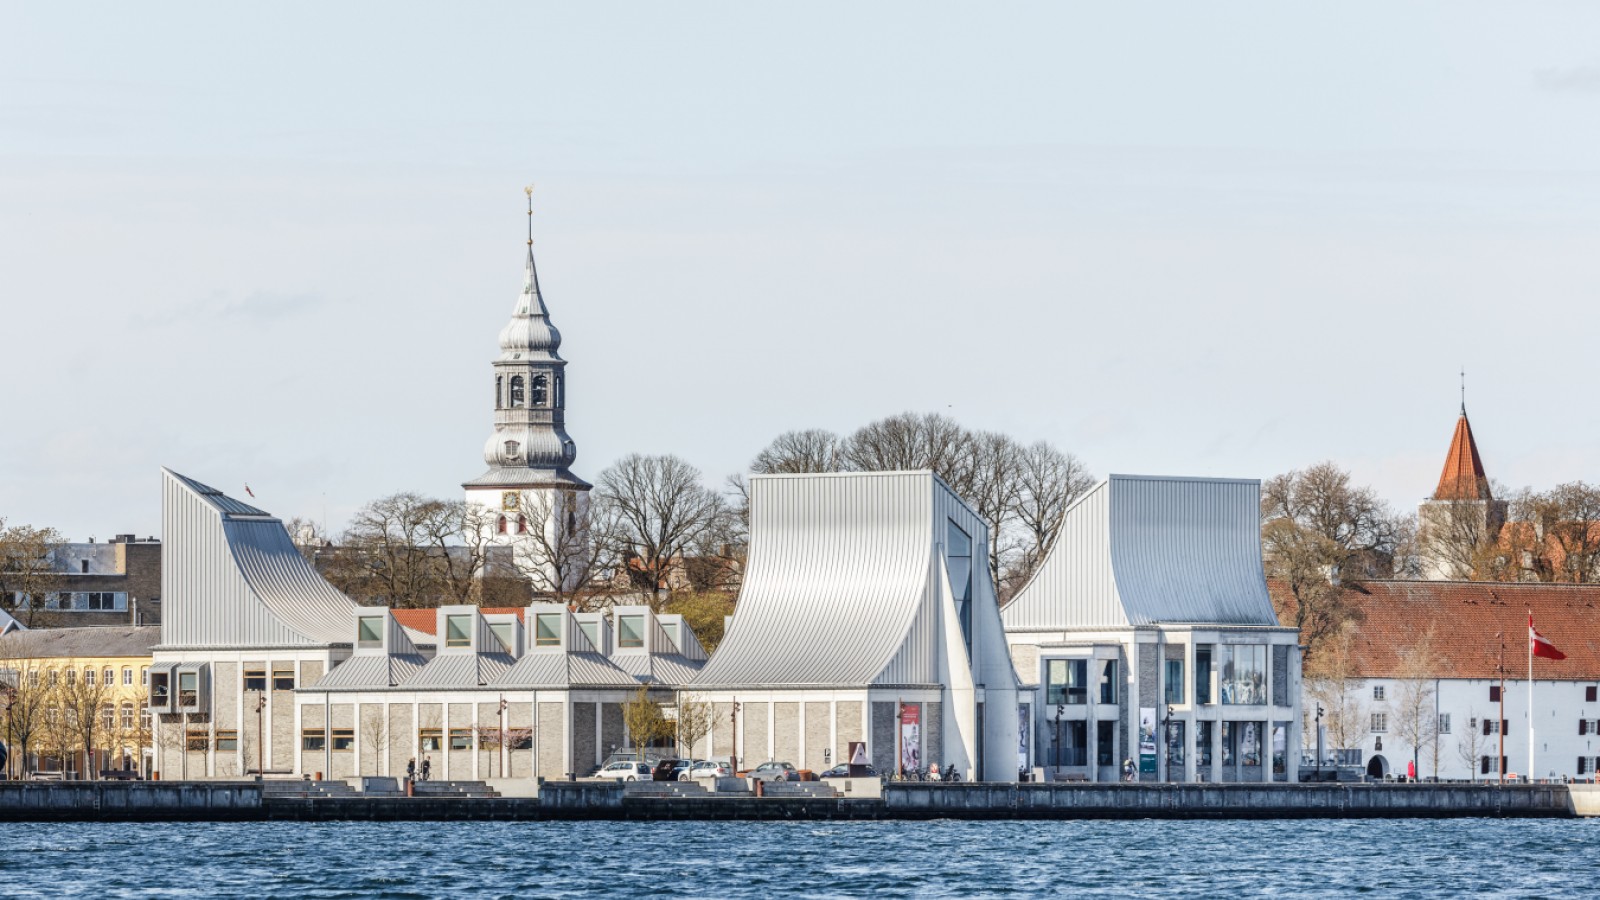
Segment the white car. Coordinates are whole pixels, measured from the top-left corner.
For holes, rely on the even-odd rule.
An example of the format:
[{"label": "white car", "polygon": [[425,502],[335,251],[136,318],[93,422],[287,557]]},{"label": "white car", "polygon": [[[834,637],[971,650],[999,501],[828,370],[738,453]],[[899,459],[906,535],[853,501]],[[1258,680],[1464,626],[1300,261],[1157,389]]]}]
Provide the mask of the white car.
[{"label": "white car", "polygon": [[680,774],[678,781],[688,781],[692,779],[707,779],[730,776],[732,773],[727,764],[711,761],[697,761],[686,771]]},{"label": "white car", "polygon": [[647,763],[635,761],[617,761],[606,766],[596,773],[594,777],[628,782],[635,781],[647,781],[652,779],[652,767]]}]

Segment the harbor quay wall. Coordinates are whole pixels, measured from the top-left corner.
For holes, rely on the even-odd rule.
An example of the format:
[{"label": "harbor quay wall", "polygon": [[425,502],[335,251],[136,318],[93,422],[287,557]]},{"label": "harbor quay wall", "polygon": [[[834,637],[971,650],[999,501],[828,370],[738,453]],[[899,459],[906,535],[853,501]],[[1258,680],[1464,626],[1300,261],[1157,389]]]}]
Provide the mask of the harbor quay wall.
[{"label": "harbor quay wall", "polygon": [[249,820],[263,818],[263,799],[259,784],[230,782],[90,782],[86,781],[34,782],[0,781],[0,821],[64,821],[173,820],[208,821]]},{"label": "harbor quay wall", "polygon": [[539,797],[468,798],[447,796],[278,796],[254,782],[0,782],[0,821],[279,821],[620,820],[656,821],[729,820],[1123,819],[1199,819],[1434,818],[1457,817],[1555,818],[1600,814],[1600,797],[1562,784],[1477,785],[1393,784],[1254,785],[1152,784],[888,784],[881,798],[756,797],[748,793],[652,796],[626,792],[621,784],[594,782],[551,782],[543,785]]}]

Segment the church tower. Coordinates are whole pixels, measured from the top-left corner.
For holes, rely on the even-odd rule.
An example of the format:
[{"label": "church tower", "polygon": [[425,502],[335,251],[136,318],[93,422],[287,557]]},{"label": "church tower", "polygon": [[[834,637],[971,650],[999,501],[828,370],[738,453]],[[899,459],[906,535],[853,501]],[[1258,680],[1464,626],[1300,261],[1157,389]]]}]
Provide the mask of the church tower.
[{"label": "church tower", "polygon": [[540,290],[532,244],[532,207],[530,186],[524,284],[510,320],[499,334],[500,354],[493,362],[494,429],[483,449],[488,471],[463,485],[468,503],[485,510],[492,542],[512,546],[520,568],[533,580],[535,591],[560,590],[571,577],[573,554],[583,553],[581,527],[591,485],[570,473],[576,455],[575,444],[565,429],[566,363],[558,354],[562,335],[552,324]]},{"label": "church tower", "polygon": [[1438,484],[1432,496],[1419,506],[1419,543],[1423,578],[1431,580],[1464,580],[1472,578],[1478,563],[1477,555],[1490,542],[1497,540],[1506,520],[1508,502],[1495,499],[1481,459],[1463,402]]}]

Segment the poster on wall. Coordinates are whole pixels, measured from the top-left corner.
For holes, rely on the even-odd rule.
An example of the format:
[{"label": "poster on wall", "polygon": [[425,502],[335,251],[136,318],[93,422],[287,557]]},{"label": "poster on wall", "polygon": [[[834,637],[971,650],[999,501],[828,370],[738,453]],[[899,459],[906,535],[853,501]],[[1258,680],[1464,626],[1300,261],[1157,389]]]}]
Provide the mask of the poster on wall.
[{"label": "poster on wall", "polygon": [[1139,770],[1141,774],[1155,774],[1157,770],[1156,708],[1141,707],[1139,713]]},{"label": "poster on wall", "polygon": [[920,704],[905,704],[901,706],[900,723],[900,768],[903,773],[921,769],[920,724]]},{"label": "poster on wall", "polygon": [[1019,773],[1027,771],[1029,767],[1029,752],[1031,721],[1031,712],[1029,704],[1019,704],[1019,726],[1018,765]]}]

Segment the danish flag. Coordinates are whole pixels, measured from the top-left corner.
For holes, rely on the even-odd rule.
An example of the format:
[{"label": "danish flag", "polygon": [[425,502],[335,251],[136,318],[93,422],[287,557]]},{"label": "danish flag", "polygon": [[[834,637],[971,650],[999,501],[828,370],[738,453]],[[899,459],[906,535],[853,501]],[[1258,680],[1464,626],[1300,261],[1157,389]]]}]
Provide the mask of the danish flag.
[{"label": "danish flag", "polygon": [[1545,637],[1535,629],[1532,616],[1530,611],[1528,624],[1529,630],[1530,649],[1533,656],[1555,660],[1562,660],[1566,658],[1566,654],[1559,650]]}]

